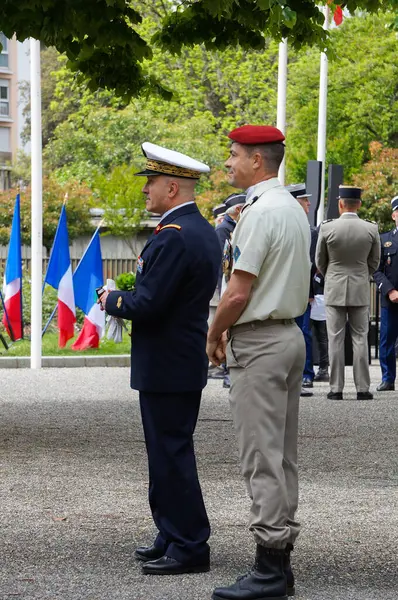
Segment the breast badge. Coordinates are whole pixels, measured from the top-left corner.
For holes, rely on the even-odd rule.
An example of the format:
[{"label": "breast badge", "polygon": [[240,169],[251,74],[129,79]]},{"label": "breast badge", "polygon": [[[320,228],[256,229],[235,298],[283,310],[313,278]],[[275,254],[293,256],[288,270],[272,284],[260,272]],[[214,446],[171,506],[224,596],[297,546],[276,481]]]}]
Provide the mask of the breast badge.
[{"label": "breast badge", "polygon": [[384,247],[387,248],[391,247],[392,246],[392,242],[390,241],[388,241],[384,243]]}]

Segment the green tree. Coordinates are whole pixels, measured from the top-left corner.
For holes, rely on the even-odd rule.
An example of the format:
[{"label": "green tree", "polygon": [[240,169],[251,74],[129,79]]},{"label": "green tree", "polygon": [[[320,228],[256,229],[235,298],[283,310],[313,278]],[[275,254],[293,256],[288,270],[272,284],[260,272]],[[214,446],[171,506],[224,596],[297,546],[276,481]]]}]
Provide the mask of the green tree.
[{"label": "green tree", "polygon": [[117,167],[108,175],[98,175],[93,184],[93,187],[100,201],[101,206],[104,210],[103,218],[109,233],[124,239],[130,248],[135,258],[137,257],[136,234],[143,228],[143,220],[147,213],[145,206],[145,198],[142,192],[143,181],[141,177],[137,177],[133,174],[139,170],[133,165],[122,165]]},{"label": "green tree", "polygon": [[374,142],[370,144],[369,152],[371,157],[369,161],[364,164],[360,173],[353,178],[353,184],[362,188],[362,206],[360,212],[361,216],[377,222],[381,232],[390,230],[393,226],[393,222],[391,218],[391,199],[397,195],[398,167],[398,148],[385,148],[378,142]]},{"label": "green tree", "polygon": [[[80,235],[91,233],[94,229],[90,222],[89,208],[93,205],[92,196],[89,189],[75,181],[70,181],[68,185],[62,186],[53,179],[44,178],[43,183],[43,244],[47,249],[51,248],[57,226],[62,205],[66,194],[68,195],[67,206],[69,240],[71,241]],[[0,192],[0,244],[6,245],[9,241],[15,198],[17,193],[17,189],[11,189],[5,192]],[[30,244],[31,226],[31,190],[28,186],[25,190],[21,191],[21,230],[23,243]]]},{"label": "green tree", "polygon": [[[183,46],[204,43],[207,48],[223,49],[229,46],[258,49],[264,49],[266,36],[278,41],[287,37],[292,47],[298,48],[308,44],[324,48],[327,42],[327,35],[322,27],[323,17],[319,5],[313,0],[239,0],[164,0],[161,4],[166,14],[149,44],[138,32],[137,27],[148,10],[148,1],[130,3],[123,0],[70,0],[64,3],[57,0],[19,0],[18,5],[12,0],[2,0],[0,11],[0,29],[9,38],[15,33],[20,41],[30,37],[39,39],[47,46],[55,46],[59,52],[66,54],[69,67],[75,72],[79,71],[87,81],[91,90],[102,88],[113,90],[120,96],[131,97],[145,91],[156,91],[164,96],[171,96],[162,84],[143,67],[143,60],[151,58],[153,45],[158,44],[162,47],[178,53]],[[374,12],[380,9],[396,8],[396,0],[348,0],[344,5],[352,14],[357,8]]]},{"label": "green tree", "polygon": [[[370,158],[369,143],[375,140],[388,146],[396,146],[398,139],[397,129],[398,115],[398,64],[396,58],[396,33],[390,29],[391,14],[376,17],[363,15],[357,17],[345,19],[342,25],[331,32],[337,59],[329,63],[327,134],[327,164],[336,163],[343,165],[346,182],[361,168],[362,163]],[[291,64],[289,71],[287,145],[287,170],[292,181],[304,180],[307,160],[316,158],[319,84],[319,54],[312,49],[298,55],[298,59]]]}]

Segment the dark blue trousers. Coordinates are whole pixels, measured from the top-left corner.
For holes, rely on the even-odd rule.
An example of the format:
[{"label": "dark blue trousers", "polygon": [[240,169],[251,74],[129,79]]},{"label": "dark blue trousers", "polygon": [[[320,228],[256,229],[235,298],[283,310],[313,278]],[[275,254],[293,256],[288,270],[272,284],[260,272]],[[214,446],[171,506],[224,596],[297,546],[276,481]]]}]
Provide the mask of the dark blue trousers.
[{"label": "dark blue trousers", "polygon": [[396,360],[395,345],[398,335],[398,311],[385,307],[381,307],[380,334],[380,342],[379,355],[382,374],[382,380],[390,383],[394,383],[396,378]]},{"label": "dark blue trousers", "polygon": [[140,405],[148,457],[149,475],[149,502],[154,522],[159,532],[154,544],[168,556],[183,563],[206,561],[210,555],[207,543],[210,533],[210,527],[204,504],[198,477],[193,442],[193,435],[197,421],[201,398],[201,391],[180,393],[154,393],[140,392]]},{"label": "dark blue trousers", "polygon": [[305,365],[303,373],[303,378],[307,378],[312,381],[315,375],[313,367],[312,340],[311,325],[310,318],[311,306],[309,303],[304,314],[296,318],[295,320],[297,324],[303,333],[305,341],[306,349],[306,358]]}]

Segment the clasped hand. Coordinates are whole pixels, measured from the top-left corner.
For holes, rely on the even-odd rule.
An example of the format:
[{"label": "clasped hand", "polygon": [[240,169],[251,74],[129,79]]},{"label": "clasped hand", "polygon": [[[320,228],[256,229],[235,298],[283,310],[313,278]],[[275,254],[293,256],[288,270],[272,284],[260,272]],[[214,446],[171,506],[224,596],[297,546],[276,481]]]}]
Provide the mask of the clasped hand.
[{"label": "clasped hand", "polygon": [[208,338],[207,342],[206,351],[210,362],[218,366],[226,362],[226,348],[228,341],[226,332],[224,332],[217,341],[212,340]]}]

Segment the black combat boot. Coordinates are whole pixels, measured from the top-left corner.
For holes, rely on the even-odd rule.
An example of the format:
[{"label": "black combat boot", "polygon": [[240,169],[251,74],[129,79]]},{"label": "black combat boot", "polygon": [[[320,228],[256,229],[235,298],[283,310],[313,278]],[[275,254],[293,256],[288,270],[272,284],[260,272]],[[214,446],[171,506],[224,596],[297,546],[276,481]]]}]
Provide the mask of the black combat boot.
[{"label": "black combat boot", "polygon": [[264,547],[257,544],[256,558],[253,569],[243,576],[238,577],[236,583],[228,587],[222,588],[216,588],[212,596],[213,600],[287,600],[286,589],[286,580],[283,567],[285,554],[285,550]]},{"label": "black combat boot", "polygon": [[287,585],[287,594],[290,598],[295,595],[295,581],[294,576],[291,565],[290,555],[293,550],[293,544],[287,544],[285,551],[283,562],[284,573]]}]

